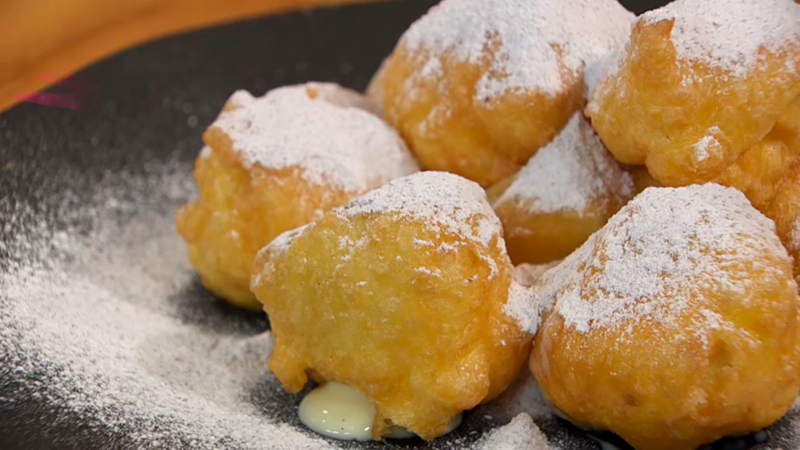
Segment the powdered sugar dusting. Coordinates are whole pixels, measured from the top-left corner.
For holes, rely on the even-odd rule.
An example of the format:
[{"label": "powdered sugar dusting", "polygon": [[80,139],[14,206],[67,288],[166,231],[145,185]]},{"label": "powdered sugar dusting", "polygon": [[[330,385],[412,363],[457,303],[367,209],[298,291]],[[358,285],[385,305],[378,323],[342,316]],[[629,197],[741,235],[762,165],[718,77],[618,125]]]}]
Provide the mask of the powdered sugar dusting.
[{"label": "powdered sugar dusting", "polygon": [[395,180],[380,188],[354,199],[344,207],[336,210],[342,217],[351,217],[363,214],[388,213],[396,213],[412,219],[422,221],[437,232],[455,234],[462,238],[470,240],[489,247],[493,239],[502,239],[502,230],[500,222],[486,199],[485,192],[478,184],[456,175],[443,172],[428,171],[415,174]]},{"label": "powdered sugar dusting", "polygon": [[720,129],[715,126],[709,130],[709,134],[700,139],[693,147],[693,151],[691,156],[692,160],[695,164],[700,163],[708,159],[711,155],[711,153],[715,147],[719,147],[721,145],[714,135],[715,133],[719,133]]},{"label": "powdered sugar dusting", "polygon": [[[5,382],[18,386],[11,399],[0,397],[0,407],[7,407],[10,401],[34,398],[81,418],[81,424],[130,439],[132,448],[254,449],[275,448],[292,449],[330,448],[324,440],[311,437],[285,424],[275,424],[262,408],[273,401],[279,385],[265,365],[273,344],[270,332],[253,334],[256,330],[239,323],[219,323],[224,330],[210,327],[205,312],[174,303],[194,278],[184,244],[174,231],[174,210],[193,195],[190,164],[166,164],[141,174],[111,173],[88,193],[60,190],[57,203],[0,197],[0,213],[4,219],[0,266],[0,371]],[[273,386],[268,389],[258,388],[266,383]],[[210,300],[197,298],[198,304]]]},{"label": "powdered sugar dusting", "polygon": [[609,51],[622,44],[628,36],[634,16],[614,0],[444,0],[410,28],[401,40],[409,50],[428,49],[433,56],[451,51],[460,60],[478,64],[482,61],[491,42],[496,42],[500,45],[489,69],[477,83],[475,97],[481,101],[490,100],[511,91],[527,91],[536,90],[551,96],[561,92],[566,84],[564,70],[578,74]]},{"label": "powdered sugar dusting", "polygon": [[550,448],[547,439],[541,431],[536,425],[530,415],[526,413],[520,413],[507,424],[492,431],[482,438],[477,447],[482,450],[546,450]]},{"label": "powdered sugar dusting", "polygon": [[[657,322],[667,324],[686,308],[703,309],[703,304],[697,304],[698,292],[747,292],[753,280],[737,271],[741,261],[755,261],[767,254],[788,256],[775,234],[774,223],[755,210],[740,191],[713,184],[680,188],[650,188],[638,196],[611,219],[608,224],[557,267],[545,273],[535,288],[538,302],[552,308],[562,316],[567,326],[583,332],[599,328],[614,328],[623,320],[647,317]],[[708,310],[703,323],[695,324],[700,331],[720,325],[720,319]]]},{"label": "powdered sugar dusting", "polygon": [[788,44],[800,45],[800,6],[792,0],[677,0],[664,7],[644,14],[638,19],[649,24],[667,20],[675,20],[671,38],[680,59],[697,61],[721,68],[737,76],[745,76],[759,60],[759,50],[763,48],[771,52],[779,52]]},{"label": "powdered sugar dusting", "polygon": [[520,284],[512,280],[509,289],[508,299],[504,307],[504,313],[518,322],[521,329],[529,332],[534,336],[541,321],[541,309],[538,305],[531,289]]},{"label": "powdered sugar dusting", "polygon": [[312,222],[307,224],[285,232],[273,239],[265,248],[269,248],[268,251],[277,254],[284,253],[290,248],[292,243],[295,239],[314,226],[314,222]]},{"label": "powdered sugar dusting", "polygon": [[418,171],[418,166],[398,134],[373,113],[375,107],[364,97],[333,84],[325,83],[310,83],[276,89],[257,99],[243,91],[236,92],[228,102],[233,108],[226,108],[212,126],[220,129],[231,139],[233,148],[241,154],[246,164],[257,164],[270,169],[279,169],[297,166],[302,168],[303,176],[310,182],[322,185],[330,183],[349,191],[362,192],[376,187],[392,179]]},{"label": "powdered sugar dusting", "polygon": [[566,126],[555,139],[532,156],[511,185],[495,203],[495,207],[509,201],[513,201],[533,213],[547,213],[568,210],[583,214],[589,205],[598,202],[598,207],[605,207],[613,197],[631,198],[634,191],[633,178],[618,165],[580,112],[574,114]]}]

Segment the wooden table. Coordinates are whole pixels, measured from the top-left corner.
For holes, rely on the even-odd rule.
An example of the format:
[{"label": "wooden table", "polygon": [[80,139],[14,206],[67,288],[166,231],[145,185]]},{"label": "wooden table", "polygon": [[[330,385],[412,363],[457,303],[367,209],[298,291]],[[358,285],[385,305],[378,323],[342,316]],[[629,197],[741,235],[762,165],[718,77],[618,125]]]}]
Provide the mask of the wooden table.
[{"label": "wooden table", "polygon": [[172,33],[256,15],[275,13],[295,9],[346,3],[364,2],[369,0],[0,0],[0,112],[38,90],[105,56],[142,42]]}]

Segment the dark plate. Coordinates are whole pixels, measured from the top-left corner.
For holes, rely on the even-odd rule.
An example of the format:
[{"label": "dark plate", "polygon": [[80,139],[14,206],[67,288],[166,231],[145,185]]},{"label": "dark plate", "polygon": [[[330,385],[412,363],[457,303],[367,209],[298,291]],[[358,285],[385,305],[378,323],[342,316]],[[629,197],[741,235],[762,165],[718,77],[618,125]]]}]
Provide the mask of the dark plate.
[{"label": "dark plate", "polygon": [[[520,408],[541,407],[534,390],[532,403],[520,406],[509,400],[468,413],[463,425],[451,434],[428,444],[421,441],[353,444],[316,437],[297,422],[296,407],[301,397],[285,394],[265,367],[268,343],[258,337],[270,327],[265,316],[237,310],[207,294],[189,267],[182,242],[173,229],[173,211],[194,194],[190,171],[201,144],[201,133],[212,121],[231,92],[242,87],[259,96],[272,87],[310,80],[330,80],[361,90],[407,26],[435,2],[410,0],[400,2],[329,9],[253,20],[172,37],[129,50],[86,69],[48,91],[76,106],[75,110],[24,103],[0,115],[0,449],[239,448],[355,447],[360,448],[473,448],[484,434],[506,423]],[[543,411],[532,413],[554,448],[596,449],[583,432]],[[800,444],[793,431],[800,425],[792,413],[770,429],[770,448],[797,448]],[[720,443],[719,448],[743,448],[744,439]],[[234,411],[229,417],[209,412],[208,405]],[[638,12],[653,5],[630,1]],[[226,385],[227,369],[235,383]]]}]

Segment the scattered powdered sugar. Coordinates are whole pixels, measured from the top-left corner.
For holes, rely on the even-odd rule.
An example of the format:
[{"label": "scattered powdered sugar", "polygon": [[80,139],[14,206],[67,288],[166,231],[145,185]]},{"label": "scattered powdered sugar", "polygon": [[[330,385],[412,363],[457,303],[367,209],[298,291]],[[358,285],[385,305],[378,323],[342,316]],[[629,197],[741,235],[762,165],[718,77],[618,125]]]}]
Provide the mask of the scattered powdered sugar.
[{"label": "scattered powdered sugar", "polygon": [[800,6],[792,0],[677,0],[659,9],[645,13],[638,19],[650,24],[666,20],[675,20],[671,38],[680,59],[701,62],[724,69],[737,76],[745,76],[760,59],[759,51],[762,47],[769,52],[779,52],[788,44],[800,45]]},{"label": "scattered powdered sugar", "polygon": [[444,0],[411,26],[401,41],[411,51],[428,49],[420,54],[429,54],[434,58],[446,52],[452,52],[458,60],[479,64],[487,57],[487,51],[495,42],[499,47],[492,60],[489,70],[477,82],[475,96],[478,101],[487,101],[511,91],[539,91],[552,97],[563,91],[567,82],[565,71],[580,74],[586,67],[623,43],[628,36],[634,16],[614,0]]},{"label": "scattered powdered sugar", "polygon": [[535,153],[517,175],[515,180],[495,203],[495,207],[511,200],[532,213],[546,213],[570,210],[582,215],[589,206],[596,202],[605,202],[599,207],[606,207],[609,200],[615,197],[627,199],[633,196],[634,186],[632,177],[618,165],[581,113],[576,112],[565,127],[553,141]]},{"label": "scattered powdered sugar", "polygon": [[721,132],[717,125],[708,130],[709,134],[700,139],[693,147],[693,152],[691,156],[692,160],[695,164],[705,161],[710,157],[713,149],[721,145],[713,135]]},{"label": "scattered powdered sugar", "polygon": [[[649,188],[628,204],[576,251],[557,267],[546,272],[534,288],[537,301],[561,315],[566,325],[582,332],[600,328],[614,328],[622,321],[647,317],[658,323],[669,325],[675,317],[688,307],[703,312],[704,307],[696,300],[703,292],[742,293],[750,289],[752,281],[746,274],[739,273],[741,261],[756,261],[766,254],[788,256],[774,232],[774,223],[755,210],[739,191],[714,184],[677,188]],[[696,324],[698,332],[721,325],[721,318],[710,311],[706,311],[704,323]],[[769,270],[762,276],[772,276]]]},{"label": "scattered powdered sugar", "polygon": [[[105,436],[124,435],[134,448],[251,449],[275,449],[328,448],[327,442],[300,432],[287,424],[275,423],[264,408],[281,389],[265,364],[273,345],[270,332],[255,334],[256,329],[233,323],[218,323],[225,331],[210,327],[207,311],[180,303],[196,278],[186,256],[185,246],[174,230],[174,212],[178,205],[192,196],[191,164],[168,164],[143,174],[111,173],[88,194],[62,190],[54,202],[7,197],[0,198],[0,213],[3,217],[0,280],[0,377],[6,386],[18,386],[16,392],[3,392],[13,398],[0,398],[0,408],[13,408],[14,402],[33,399],[70,412],[85,426],[102,429]],[[197,305],[211,299],[197,297]]]},{"label": "scattered powdered sugar", "polygon": [[418,171],[418,166],[398,134],[373,113],[375,106],[363,96],[330,83],[308,83],[301,85],[278,88],[259,98],[255,98],[245,91],[238,91],[230,99],[231,108],[226,108],[212,125],[222,131],[231,139],[233,149],[240,152],[246,164],[259,164],[265,168],[279,169],[297,166],[302,168],[303,176],[310,182],[322,185],[330,183],[348,191],[361,192],[377,187],[388,181]]},{"label": "scattered powdered sugar", "polygon": [[427,171],[400,178],[352,200],[349,204],[335,210],[341,217],[351,217],[364,214],[389,213],[396,213],[408,218],[421,221],[438,233],[452,233],[464,239],[471,240],[485,246],[489,246],[494,238],[498,238],[498,245],[503,245],[501,223],[488,203],[484,191],[478,184],[456,175],[443,172]]},{"label": "scattered powdered sugar", "polygon": [[202,149],[199,155],[199,157],[203,159],[208,159],[212,154],[212,148],[206,145]]},{"label": "scattered powdered sugar", "polygon": [[482,438],[477,447],[482,450],[549,450],[550,446],[547,439],[541,431],[536,425],[530,415],[526,413],[521,413],[505,425],[495,429]]}]

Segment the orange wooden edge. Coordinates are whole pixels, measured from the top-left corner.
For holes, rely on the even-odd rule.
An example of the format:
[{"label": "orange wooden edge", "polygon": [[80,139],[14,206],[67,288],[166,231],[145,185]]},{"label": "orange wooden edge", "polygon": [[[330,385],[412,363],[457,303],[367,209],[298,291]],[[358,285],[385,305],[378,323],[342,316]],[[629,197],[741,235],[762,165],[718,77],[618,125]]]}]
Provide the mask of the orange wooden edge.
[{"label": "orange wooden edge", "polygon": [[366,2],[370,0],[86,0],[0,0],[0,113],[39,90],[104,57],[137,44],[173,33],[263,14],[271,14],[290,10],[338,4]]}]

